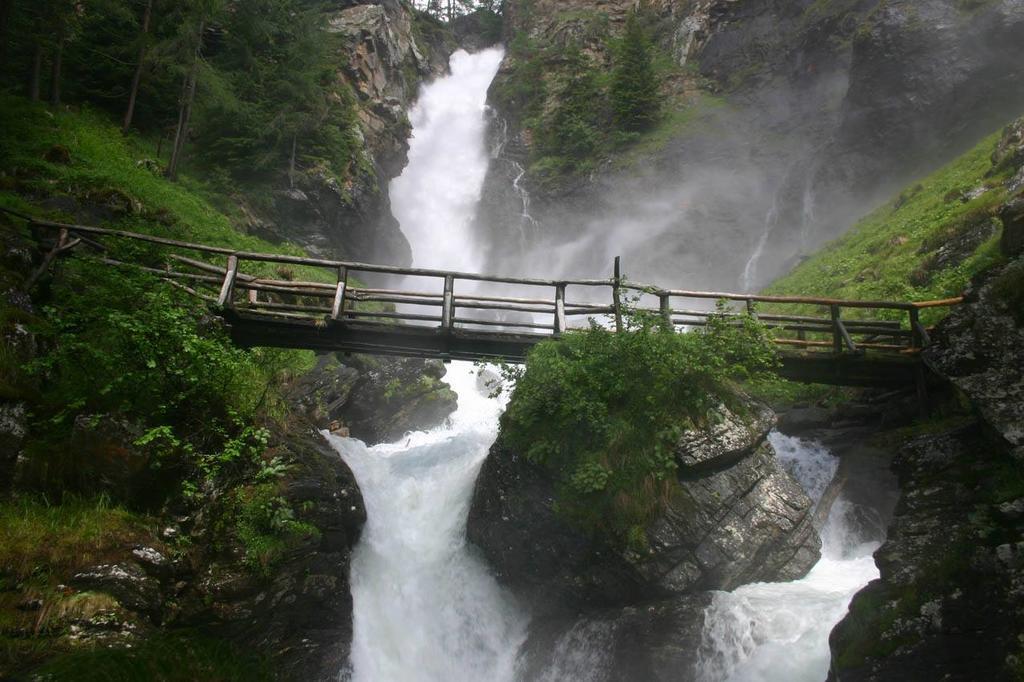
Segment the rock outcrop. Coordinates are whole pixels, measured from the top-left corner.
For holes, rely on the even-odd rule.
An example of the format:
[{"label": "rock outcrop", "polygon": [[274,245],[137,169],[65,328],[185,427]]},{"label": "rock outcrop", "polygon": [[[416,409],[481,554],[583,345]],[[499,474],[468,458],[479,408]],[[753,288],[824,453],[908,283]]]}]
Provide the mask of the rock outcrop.
[{"label": "rock outcrop", "polygon": [[[578,45],[593,74],[606,72],[615,65],[612,44],[634,3],[630,0],[557,2],[514,0],[505,7],[508,54],[491,91],[496,157],[490,170],[478,223],[496,243],[494,268],[536,241],[532,260],[582,276],[607,270],[606,253],[621,253],[629,271],[668,286],[681,270],[705,287],[758,288],[795,263],[794,254],[808,253],[843,230],[897,187],[951,159],[1024,109],[1024,7],[1015,0],[969,3],[956,0],[819,2],[659,0],[643,4],[646,24],[662,58],[661,88],[666,118],[636,145],[611,140],[573,177],[550,182],[551,158],[542,163],[537,153],[538,122],[557,108],[570,61],[560,58],[568,45]],[[622,237],[627,226],[646,236],[632,248]],[[557,264],[544,259],[555,247],[562,247]],[[745,257],[759,253],[752,266]]]},{"label": "rock outcrop", "polygon": [[412,260],[411,249],[391,211],[388,190],[389,182],[400,174],[405,165],[411,127],[407,113],[416,100],[421,83],[443,74],[456,44],[447,28],[401,0],[360,0],[341,3],[329,16],[329,32],[338,39],[338,79],[355,94],[360,144],[347,181],[342,185],[327,169],[307,168],[273,192],[271,208],[246,207],[250,231],[268,238],[296,243],[317,256],[406,265]]},{"label": "rock outcrop", "polygon": [[651,599],[715,589],[730,589],[755,580],[790,580],[805,574],[819,558],[820,542],[812,524],[812,502],[794,481],[779,468],[765,439],[775,417],[761,405],[748,403],[739,412],[720,407],[706,430],[684,431],[675,455],[680,467],[678,483],[664,509],[646,529],[650,547],[645,551],[630,551],[578,530],[556,512],[555,481],[543,468],[496,444],[478,479],[468,525],[469,539],[479,546],[501,580],[540,609],[622,606]]},{"label": "rock outcrop", "polygon": [[444,422],[457,407],[457,396],[442,380],[446,372],[445,366],[439,361],[358,356],[345,358],[343,363],[334,353],[319,356],[316,367],[297,382],[293,390],[295,402],[322,428],[345,429],[349,435],[372,445],[397,440],[408,432],[430,429]]},{"label": "rock outcrop", "polygon": [[847,616],[831,635],[832,663],[830,679],[836,682],[924,680],[1018,680],[1023,661],[1020,635],[1024,628],[1024,599],[1020,587],[1024,582],[1024,491],[1019,464],[1010,457],[1002,443],[987,438],[979,426],[973,425],[942,434],[918,438],[904,447],[893,461],[903,492],[885,545],[874,555],[882,576],[855,596]]}]

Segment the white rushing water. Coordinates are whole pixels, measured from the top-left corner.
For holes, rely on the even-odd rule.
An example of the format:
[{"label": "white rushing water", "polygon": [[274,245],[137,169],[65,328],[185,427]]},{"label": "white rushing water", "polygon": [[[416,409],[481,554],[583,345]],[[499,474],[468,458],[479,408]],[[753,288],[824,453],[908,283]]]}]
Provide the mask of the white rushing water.
[{"label": "white rushing water", "polygon": [[[834,503],[822,532],[822,558],[804,579],[786,583],[761,583],[742,586],[730,593],[716,593],[707,611],[698,675],[703,681],[756,682],[821,682],[827,678],[830,659],[828,636],[832,629],[843,617],[854,594],[879,575],[871,553],[879,546],[879,538],[866,539],[857,531],[857,510],[841,498]],[[817,503],[836,471],[837,462],[826,449],[815,443],[775,433],[770,437],[780,462]]]},{"label": "white rushing water", "polygon": [[479,680],[498,682],[513,681],[517,652],[525,636],[526,620],[509,597],[497,584],[484,565],[467,547],[465,526],[475,478],[496,436],[501,403],[476,386],[476,370],[470,363],[453,363],[445,379],[459,395],[459,405],[449,424],[428,432],[413,433],[400,442],[368,448],[359,440],[328,436],[355,474],[367,509],[367,522],[353,558],[351,584],[354,606],[354,632],[351,661],[353,681],[360,682],[468,682]]},{"label": "white rushing water", "polygon": [[[445,379],[459,395],[459,407],[447,424],[427,432],[411,433],[396,443],[368,447],[359,440],[325,435],[355,473],[366,506],[367,521],[352,561],[353,637],[350,667],[341,676],[359,682],[511,682],[517,679],[517,658],[527,633],[528,618],[467,544],[465,527],[476,476],[496,436],[502,401],[487,396],[470,364],[453,362]],[[476,243],[471,226],[490,158],[485,146],[485,94],[504,54],[496,48],[471,55],[460,51],[451,58],[451,74],[425,87],[411,117],[414,128],[407,169],[391,186],[393,210],[412,246],[416,265],[447,269],[480,270],[485,246]],[[828,662],[827,633],[844,612],[852,593],[877,574],[870,556],[873,545],[854,545],[841,501],[835,506],[825,531],[825,552],[821,561],[806,579],[787,584],[751,585],[716,596],[708,612],[699,677],[709,680],[824,680]],[[835,459],[819,446],[773,434],[772,439],[782,462],[817,500],[834,474]],[[603,648],[602,633],[592,629],[575,633],[544,680],[593,680],[601,657],[583,655]],[[524,195],[524,220],[529,214],[528,195]]]},{"label": "white rushing water", "polygon": [[392,182],[390,190],[393,211],[411,245],[414,265],[450,270],[473,271],[481,269],[483,251],[472,233],[472,220],[481,195],[490,155],[485,143],[486,124],[485,107],[487,90],[496,73],[504,54],[502,49],[494,48],[470,54],[460,50],[450,60],[451,75],[437,80],[423,88],[419,100],[409,115],[413,128],[408,164],[402,175]]}]

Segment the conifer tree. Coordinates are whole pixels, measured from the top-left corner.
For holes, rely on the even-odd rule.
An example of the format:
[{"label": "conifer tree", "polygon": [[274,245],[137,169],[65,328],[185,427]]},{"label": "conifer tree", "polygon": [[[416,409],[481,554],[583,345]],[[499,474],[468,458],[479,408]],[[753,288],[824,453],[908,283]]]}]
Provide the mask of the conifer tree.
[{"label": "conifer tree", "polygon": [[616,125],[619,129],[629,132],[641,132],[650,128],[657,122],[660,112],[660,99],[657,79],[653,67],[651,45],[635,12],[631,12],[627,20],[623,37],[616,58],[611,89],[611,96]]}]

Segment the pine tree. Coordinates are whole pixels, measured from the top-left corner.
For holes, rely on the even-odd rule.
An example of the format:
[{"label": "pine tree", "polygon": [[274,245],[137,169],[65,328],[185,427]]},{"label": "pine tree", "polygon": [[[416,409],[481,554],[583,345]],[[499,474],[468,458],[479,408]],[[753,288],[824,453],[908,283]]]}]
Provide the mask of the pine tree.
[{"label": "pine tree", "polygon": [[634,11],[627,18],[624,35],[616,57],[611,89],[611,96],[616,124],[619,129],[629,132],[641,132],[650,128],[658,121],[660,113],[660,98],[658,84],[653,65],[651,45]]}]

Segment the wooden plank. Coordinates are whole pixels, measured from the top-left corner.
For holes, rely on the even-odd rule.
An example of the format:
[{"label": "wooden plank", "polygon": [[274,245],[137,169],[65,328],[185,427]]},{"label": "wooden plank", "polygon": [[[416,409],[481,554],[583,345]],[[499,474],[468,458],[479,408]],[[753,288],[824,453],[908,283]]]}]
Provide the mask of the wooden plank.
[{"label": "wooden plank", "polygon": [[233,254],[228,257],[225,279],[216,302],[219,308],[231,307],[231,300],[239,267],[239,257]]},{"label": "wooden plank", "polygon": [[445,330],[451,330],[455,314],[454,297],[454,276],[450,274],[445,276],[443,298],[443,305],[441,321],[441,327]]},{"label": "wooden plank", "polygon": [[836,304],[830,304],[830,310],[831,320],[833,328],[833,352],[837,354],[842,353],[842,345],[840,315],[840,307]]},{"label": "wooden plank", "polygon": [[331,319],[337,321],[341,318],[344,312],[348,274],[347,268],[341,267],[338,271],[338,280],[336,286],[336,290],[331,312]]},{"label": "wooden plank", "polygon": [[659,295],[660,305],[660,312],[662,323],[665,326],[666,330],[674,330],[674,324],[671,305],[671,297],[667,294],[663,293]]},{"label": "wooden plank", "polygon": [[613,298],[613,309],[615,321],[615,330],[620,333],[623,331],[623,321],[621,301],[621,284],[620,257],[616,256],[614,260]]},{"label": "wooden plank", "polygon": [[556,335],[560,335],[568,329],[566,321],[565,304],[565,296],[566,284],[558,284],[555,288],[555,304],[554,327],[554,331]]}]

